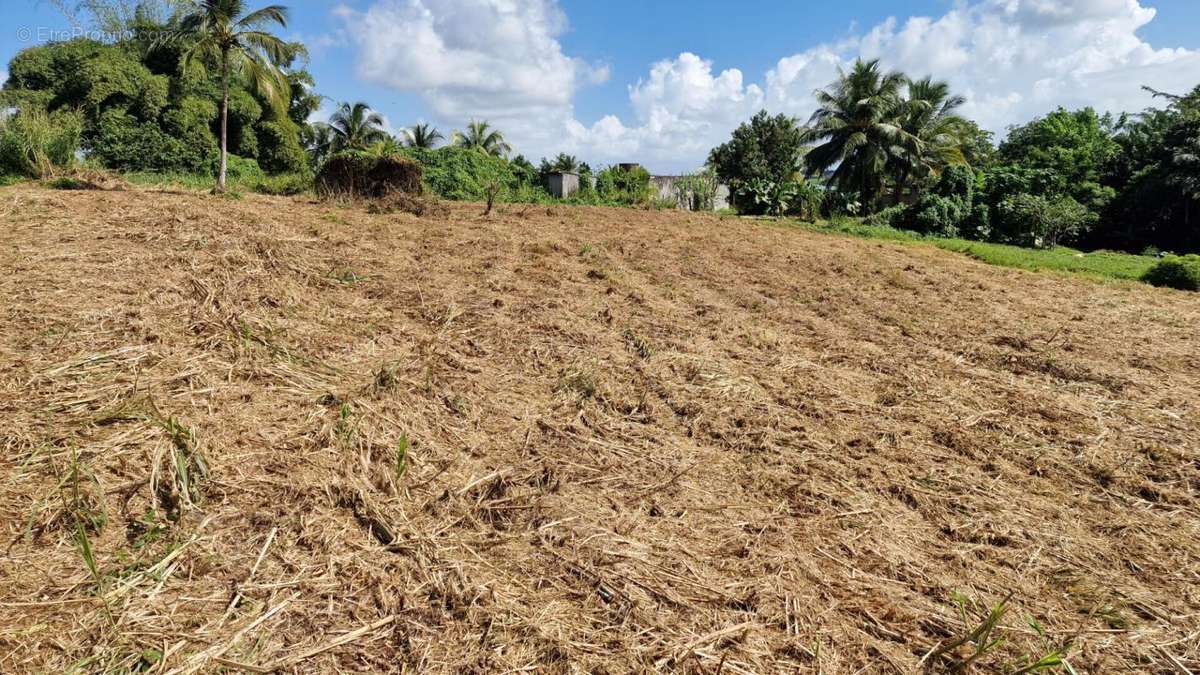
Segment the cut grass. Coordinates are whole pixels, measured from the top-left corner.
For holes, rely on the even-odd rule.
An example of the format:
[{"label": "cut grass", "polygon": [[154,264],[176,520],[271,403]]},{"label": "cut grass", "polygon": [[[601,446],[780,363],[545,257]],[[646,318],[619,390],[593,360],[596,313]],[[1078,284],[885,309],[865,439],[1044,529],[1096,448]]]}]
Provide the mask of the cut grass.
[{"label": "cut grass", "polygon": [[810,223],[789,220],[780,222],[788,226],[799,227],[812,231],[908,243],[921,243],[964,254],[979,261],[994,265],[1036,271],[1052,271],[1079,274],[1102,278],[1138,281],[1158,260],[1154,257],[1104,251],[1087,253],[1066,247],[1057,247],[1053,249],[1032,249],[1009,245],[950,238],[931,237],[889,227],[868,225],[853,221]]}]

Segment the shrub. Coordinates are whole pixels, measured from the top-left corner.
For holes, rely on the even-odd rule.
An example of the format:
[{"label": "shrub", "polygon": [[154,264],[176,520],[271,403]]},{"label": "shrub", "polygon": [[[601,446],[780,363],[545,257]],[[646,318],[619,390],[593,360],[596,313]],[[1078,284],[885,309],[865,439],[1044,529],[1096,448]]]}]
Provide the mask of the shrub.
[{"label": "shrub", "polygon": [[313,176],[308,173],[293,173],[265,177],[255,183],[253,190],[259,193],[280,196],[287,196],[305,193],[313,188]]},{"label": "shrub", "polygon": [[800,168],[800,158],[805,144],[803,131],[795,119],[782,114],[772,117],[764,110],[756,114],[749,122],[741,124],[733,133],[729,141],[713,149],[709,156],[709,162],[722,182],[731,186],[739,213],[752,212],[762,207],[761,202],[739,199],[737,195],[749,196],[744,190],[751,181],[762,180],[778,185],[791,181]]},{"label": "shrub", "polygon": [[49,115],[42,109],[31,106],[13,115],[0,115],[0,174],[11,174],[39,178],[47,177],[57,169],[68,168],[74,164],[79,147],[82,130],[82,121],[78,114],[62,110]]},{"label": "shrub", "polygon": [[322,198],[345,199],[379,199],[396,192],[417,195],[422,193],[422,165],[414,161],[400,157],[375,157],[359,152],[343,152],[330,157],[323,165],[316,177],[314,186],[318,196]]},{"label": "shrub", "polygon": [[85,145],[92,156],[105,167],[127,171],[146,171],[214,174],[216,146],[210,134],[200,135],[187,131],[178,136],[164,132],[157,123],[140,121],[135,117],[119,109],[112,109],[101,114],[95,126],[90,129],[85,139]]},{"label": "shrub", "polygon": [[[226,170],[228,180],[232,182],[254,182],[262,179],[266,176],[255,159],[228,154]],[[219,157],[213,171],[214,175],[219,171]]]},{"label": "shrub", "polygon": [[903,205],[888,207],[867,217],[864,221],[867,225],[899,228],[908,211],[908,207]]},{"label": "shrub", "polygon": [[1142,280],[1155,286],[1175,288],[1181,290],[1200,291],[1200,255],[1192,255],[1183,256],[1169,256],[1159,261],[1143,275]]},{"label": "shrub", "polygon": [[635,206],[648,204],[651,198],[650,175],[646,169],[640,166],[630,169],[626,169],[619,166],[612,166],[603,170],[597,175],[596,190],[598,196],[602,201],[629,206]]},{"label": "shrub", "polygon": [[931,194],[925,196],[911,208],[911,217],[907,228],[924,234],[943,237],[957,237],[959,233],[959,226],[968,215],[967,204],[959,197]]},{"label": "shrub", "polygon": [[1068,196],[1047,197],[1029,194],[1019,194],[1006,198],[998,204],[992,224],[994,236],[1004,242],[1028,247],[1051,248],[1088,230],[1097,220],[1097,215]]},{"label": "shrub", "polygon": [[456,200],[482,201],[486,199],[489,187],[498,183],[506,190],[516,189],[519,182],[508,162],[504,158],[491,155],[474,149],[452,146],[446,146],[438,149],[404,148],[403,155],[419,163],[424,175],[424,184],[435,194],[445,199]]}]

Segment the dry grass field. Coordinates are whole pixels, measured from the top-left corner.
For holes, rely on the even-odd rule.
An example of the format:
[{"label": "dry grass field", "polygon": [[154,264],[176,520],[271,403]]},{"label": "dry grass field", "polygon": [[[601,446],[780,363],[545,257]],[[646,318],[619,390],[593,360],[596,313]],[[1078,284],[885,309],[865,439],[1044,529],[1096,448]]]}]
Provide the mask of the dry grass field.
[{"label": "dry grass field", "polygon": [[930,247],[852,239],[706,215],[611,209],[505,205],[486,218],[477,204],[422,218],[259,195],[235,200],[182,191],[64,192],[25,185],[0,189],[0,672],[560,672],[815,673],[1020,672],[1053,664],[1061,648],[1075,673],[1200,672],[1200,305],[1195,294],[993,267]]}]

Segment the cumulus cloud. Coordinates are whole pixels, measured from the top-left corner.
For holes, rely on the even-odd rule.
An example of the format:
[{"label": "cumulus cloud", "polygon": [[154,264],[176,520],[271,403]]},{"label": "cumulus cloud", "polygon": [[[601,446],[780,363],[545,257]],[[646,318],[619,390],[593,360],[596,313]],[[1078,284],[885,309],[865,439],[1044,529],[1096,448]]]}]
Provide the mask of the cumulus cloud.
[{"label": "cumulus cloud", "polygon": [[554,0],[383,0],[360,12],[344,6],[335,10],[359,50],[358,75],[369,81],[400,90],[419,92],[437,115],[452,119],[468,115],[498,117],[541,107],[569,105],[580,86],[607,80],[607,69],[565,55],[557,38],[567,27],[566,17]]},{"label": "cumulus cloud", "polygon": [[710,147],[725,140],[732,128],[761,108],[808,118],[815,106],[812,91],[829,83],[857,57],[881,59],[887,67],[946,80],[969,100],[963,112],[996,133],[1060,106],[1091,106],[1110,111],[1137,110],[1152,103],[1140,86],[1184,92],[1196,85],[1200,51],[1154,47],[1135,33],[1154,18],[1156,11],[1137,0],[982,0],[958,2],[941,16],[889,19],[858,34],[780,58],[770,70],[750,81],[736,68],[719,69],[703,56],[685,52],[652,64],[647,75],[628,88],[631,118],[606,115],[591,125],[577,120],[572,102],[579,88],[607,79],[608,71],[565,54],[558,40],[566,28],[566,18],[555,0],[379,0],[363,12],[342,8],[337,11],[359,52],[359,75],[373,82],[420,94],[435,115],[458,125],[470,117],[489,118],[504,130],[518,150],[532,157],[567,150],[594,162],[641,161],[660,171],[688,170],[702,163]]}]

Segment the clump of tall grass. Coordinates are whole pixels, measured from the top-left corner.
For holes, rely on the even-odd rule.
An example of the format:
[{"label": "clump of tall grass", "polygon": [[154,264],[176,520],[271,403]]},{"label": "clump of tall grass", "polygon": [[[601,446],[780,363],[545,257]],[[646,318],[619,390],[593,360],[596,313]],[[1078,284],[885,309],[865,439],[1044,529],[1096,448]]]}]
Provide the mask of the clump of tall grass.
[{"label": "clump of tall grass", "polygon": [[61,110],[50,113],[36,107],[28,107],[13,113],[0,113],[0,175],[17,175],[41,179],[52,177],[60,170],[70,168],[75,164],[82,137],[82,118],[78,112]]}]

